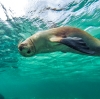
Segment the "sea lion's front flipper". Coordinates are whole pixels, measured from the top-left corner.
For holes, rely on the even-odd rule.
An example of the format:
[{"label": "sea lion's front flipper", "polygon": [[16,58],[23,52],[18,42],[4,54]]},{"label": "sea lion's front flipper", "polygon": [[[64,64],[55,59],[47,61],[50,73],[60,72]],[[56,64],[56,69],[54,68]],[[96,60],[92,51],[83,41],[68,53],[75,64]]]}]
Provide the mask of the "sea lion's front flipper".
[{"label": "sea lion's front flipper", "polygon": [[66,38],[62,38],[60,41],[60,43],[64,44],[74,49],[87,54],[94,54],[95,52],[90,49],[82,39],[83,38],[75,37],[68,37]]}]

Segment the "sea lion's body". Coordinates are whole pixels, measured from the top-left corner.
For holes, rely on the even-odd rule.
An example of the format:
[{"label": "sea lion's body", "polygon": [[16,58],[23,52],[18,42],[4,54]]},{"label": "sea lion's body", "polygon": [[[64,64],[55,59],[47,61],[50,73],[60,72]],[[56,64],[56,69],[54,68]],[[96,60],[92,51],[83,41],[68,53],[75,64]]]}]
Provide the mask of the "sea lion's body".
[{"label": "sea lion's body", "polygon": [[[24,43],[30,42],[29,46],[30,45],[32,46],[31,50],[33,51],[31,55],[27,55],[25,52],[27,51],[22,51],[20,50],[20,53],[24,56],[33,56],[35,54],[43,53],[56,52],[54,51],[69,52],[82,54],[93,55],[98,55],[96,56],[100,55],[100,40],[95,38],[88,33],[80,29],[72,27],[58,27],[60,28],[55,28],[47,30],[40,32],[38,32],[34,34],[30,37],[20,44],[18,45],[19,49],[21,48]],[[33,47],[32,45],[33,43]],[[23,48],[25,48],[24,46]]]}]

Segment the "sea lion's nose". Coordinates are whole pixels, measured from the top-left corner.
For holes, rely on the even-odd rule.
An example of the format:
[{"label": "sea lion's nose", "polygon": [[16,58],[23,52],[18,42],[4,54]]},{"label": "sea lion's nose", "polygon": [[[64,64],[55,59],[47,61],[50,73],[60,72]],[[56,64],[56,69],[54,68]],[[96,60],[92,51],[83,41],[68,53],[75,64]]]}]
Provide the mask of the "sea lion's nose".
[{"label": "sea lion's nose", "polygon": [[27,45],[27,43],[23,43],[18,46],[18,47],[21,52]]},{"label": "sea lion's nose", "polygon": [[22,51],[26,45],[27,44],[22,44],[19,46],[19,50]]},{"label": "sea lion's nose", "polygon": [[19,49],[21,52],[24,47],[23,46],[19,46]]}]

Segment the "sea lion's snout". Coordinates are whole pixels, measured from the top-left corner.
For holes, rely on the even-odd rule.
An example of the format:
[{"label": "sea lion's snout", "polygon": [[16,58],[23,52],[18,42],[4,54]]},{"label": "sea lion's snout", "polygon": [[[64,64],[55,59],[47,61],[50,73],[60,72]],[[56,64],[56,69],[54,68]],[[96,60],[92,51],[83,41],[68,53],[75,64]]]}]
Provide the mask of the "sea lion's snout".
[{"label": "sea lion's snout", "polygon": [[23,43],[19,45],[18,48],[21,53],[28,53],[29,54],[31,52],[28,46],[28,44],[24,43]]},{"label": "sea lion's snout", "polygon": [[24,46],[19,46],[19,50],[22,51],[23,47]]},{"label": "sea lion's snout", "polygon": [[20,44],[18,47],[21,52],[24,48],[25,48],[26,44]]},{"label": "sea lion's snout", "polygon": [[33,46],[28,42],[24,41],[26,42],[23,42],[18,45],[18,49],[21,55],[27,57],[33,56],[34,54]]}]

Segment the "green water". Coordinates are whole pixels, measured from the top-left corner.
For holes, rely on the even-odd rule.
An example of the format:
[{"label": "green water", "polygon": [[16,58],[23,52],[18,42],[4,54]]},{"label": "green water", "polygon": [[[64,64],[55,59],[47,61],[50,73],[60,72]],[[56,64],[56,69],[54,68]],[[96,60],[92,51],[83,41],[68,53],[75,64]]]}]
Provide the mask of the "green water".
[{"label": "green water", "polygon": [[88,32],[92,35],[98,38],[100,38],[100,0],[56,0],[54,3],[54,0],[21,0],[23,1],[17,0],[10,0],[11,2],[10,3],[5,0],[0,0],[0,56],[0,94],[2,94],[5,98],[6,99],[100,99],[100,57],[80,55],[71,53],[63,53],[59,52],[40,54],[33,56],[35,57],[26,58],[20,55],[17,48],[18,43],[23,39],[24,40],[28,37],[37,32],[38,31],[42,31],[51,28],[51,26],[55,24],[57,26],[71,26],[79,28],[84,30]]}]

